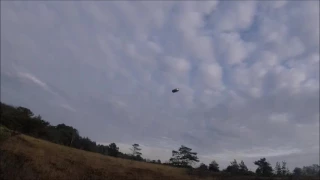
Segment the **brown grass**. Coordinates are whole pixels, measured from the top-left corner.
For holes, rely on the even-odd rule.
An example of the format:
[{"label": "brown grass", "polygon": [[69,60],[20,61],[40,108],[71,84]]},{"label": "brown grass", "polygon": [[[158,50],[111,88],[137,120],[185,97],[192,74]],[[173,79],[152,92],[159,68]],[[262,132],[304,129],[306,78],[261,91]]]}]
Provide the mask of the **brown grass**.
[{"label": "brown grass", "polygon": [[0,162],[0,172],[1,174],[0,179],[6,179],[10,180],[19,179],[38,179],[55,180],[72,179],[76,180],[93,179],[99,179],[114,180],[118,179],[125,180],[140,180],[155,179],[182,180],[195,179],[187,175],[184,169],[169,167],[167,166],[127,160],[118,158],[111,157],[67,147],[59,145],[38,139],[23,135],[17,135],[9,138],[0,144],[1,157]]},{"label": "brown grass", "polygon": [[199,177],[199,175],[188,175],[186,169],[177,168],[161,165],[133,161],[105,156],[95,153],[88,152],[55,144],[20,134],[18,135],[12,136],[1,142],[0,147],[1,158],[0,161],[0,179],[9,180],[36,180],[40,179],[47,180],[83,180],[87,179],[98,180],[102,179],[107,180],[152,180],[201,180],[235,179],[233,180],[256,179],[255,177],[225,177],[213,176]]}]

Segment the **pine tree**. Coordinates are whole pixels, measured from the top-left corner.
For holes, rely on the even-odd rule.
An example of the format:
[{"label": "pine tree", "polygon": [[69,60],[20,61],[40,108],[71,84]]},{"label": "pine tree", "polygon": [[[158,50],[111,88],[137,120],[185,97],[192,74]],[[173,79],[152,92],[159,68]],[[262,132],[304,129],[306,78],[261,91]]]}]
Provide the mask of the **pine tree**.
[{"label": "pine tree", "polygon": [[236,174],[239,173],[239,166],[236,160],[234,158],[234,161],[230,162],[230,164],[226,169],[226,171],[232,173],[232,174]]},{"label": "pine tree", "polygon": [[256,168],[256,173],[261,176],[270,177],[272,174],[273,170],[269,162],[266,161],[266,158],[262,158],[259,160],[254,162],[254,164],[258,166],[257,170]]},{"label": "pine tree", "polygon": [[220,170],[219,171],[219,167],[218,163],[214,160],[209,164],[209,170],[215,172],[219,172]]},{"label": "pine tree", "polygon": [[247,173],[248,171],[248,169],[244,162],[241,160],[241,162],[239,164],[239,172],[243,174]]},{"label": "pine tree", "polygon": [[178,151],[173,150],[172,153],[172,158],[169,160],[172,165],[176,166],[187,167],[191,166],[194,162],[199,162],[197,155],[197,153],[191,151],[192,149],[182,145],[179,149]]},{"label": "pine tree", "polygon": [[282,174],[282,169],[279,162],[277,162],[275,168],[275,173],[277,176],[281,176]]},{"label": "pine tree", "polygon": [[138,160],[142,159],[141,158],[142,153],[140,152],[141,150],[141,148],[139,148],[139,144],[135,144],[131,145],[134,147],[131,148],[132,154],[132,156]]},{"label": "pine tree", "polygon": [[289,174],[289,171],[287,167],[286,166],[286,162],[284,161],[282,162],[281,173],[284,177],[285,176]]}]

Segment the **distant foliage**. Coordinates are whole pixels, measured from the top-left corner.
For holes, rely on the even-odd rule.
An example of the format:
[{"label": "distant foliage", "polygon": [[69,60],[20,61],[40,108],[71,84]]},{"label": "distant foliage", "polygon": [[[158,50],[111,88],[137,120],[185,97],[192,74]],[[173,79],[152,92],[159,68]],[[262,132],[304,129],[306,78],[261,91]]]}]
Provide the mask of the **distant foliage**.
[{"label": "distant foliage", "polygon": [[247,166],[245,165],[244,161],[240,160],[242,161],[239,163],[236,162],[238,161],[234,159],[231,163],[230,161],[230,165],[228,165],[226,169],[223,170],[223,172],[225,172],[229,174],[236,175],[246,175],[244,176],[254,175],[255,173],[248,170]]},{"label": "distant foliage", "polygon": [[[56,126],[50,125],[50,123],[42,119],[41,115],[35,116],[30,109],[23,107],[16,107],[2,103],[1,104],[1,119],[0,124],[14,131],[19,132],[38,138],[53,142],[62,145],[69,146],[75,148],[98,153],[111,156],[118,157],[121,153],[115,143],[112,143],[108,146],[98,145],[88,137],[80,137],[78,130],[70,126],[63,124],[59,124]],[[127,156],[122,154],[122,157],[130,158]]]},{"label": "distant foliage", "polygon": [[287,164],[284,160],[282,163],[281,171],[281,175],[283,176],[287,176],[290,175],[290,172],[286,165]]},{"label": "distant foliage", "polygon": [[202,162],[198,168],[199,169],[204,170],[208,170],[208,166],[205,164],[203,163]]},{"label": "distant foliage", "polygon": [[239,166],[236,160],[234,158],[234,161],[230,162],[230,165],[223,171],[228,172],[232,174],[239,174]]},{"label": "distant foliage", "polygon": [[277,176],[281,176],[282,174],[281,167],[279,162],[276,162],[275,169],[275,173]]},{"label": "distant foliage", "polygon": [[293,171],[293,176],[296,177],[300,177],[302,174],[302,169],[298,167],[296,167]]},{"label": "distant foliage", "polygon": [[171,165],[181,167],[191,167],[193,163],[198,162],[199,162],[196,152],[192,152],[192,149],[182,145],[181,146],[178,151],[173,150],[172,153],[172,157],[169,161]]},{"label": "distant foliage", "polygon": [[272,176],[273,172],[273,169],[269,162],[266,161],[266,158],[262,158],[259,160],[254,162],[254,164],[258,166],[258,168],[256,170],[256,174],[260,175],[261,176],[268,177]]},{"label": "distant foliage", "polygon": [[241,160],[240,164],[239,165],[239,173],[245,175],[249,174],[248,168],[247,167],[243,161]]},{"label": "distant foliage", "polygon": [[139,151],[141,151],[141,148],[139,148],[139,144],[133,144],[131,149],[133,157],[134,156],[140,156],[143,154]]},{"label": "distant foliage", "polygon": [[307,176],[320,176],[320,166],[316,164],[314,164],[310,166],[304,166],[302,169],[302,175]]},{"label": "distant foliage", "polygon": [[219,165],[214,159],[209,165],[209,170],[215,172],[219,172],[220,170],[219,169]]},{"label": "distant foliage", "polygon": [[118,146],[114,143],[112,143],[107,147],[108,155],[115,157],[118,157],[119,151],[119,147],[116,147]]}]

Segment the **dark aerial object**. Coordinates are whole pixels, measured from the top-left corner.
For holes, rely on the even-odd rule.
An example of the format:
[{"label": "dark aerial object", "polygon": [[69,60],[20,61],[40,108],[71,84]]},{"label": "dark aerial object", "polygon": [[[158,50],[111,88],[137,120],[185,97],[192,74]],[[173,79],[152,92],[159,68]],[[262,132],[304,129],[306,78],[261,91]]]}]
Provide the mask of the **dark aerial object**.
[{"label": "dark aerial object", "polygon": [[179,91],[179,88],[176,88],[172,90],[172,93],[175,93]]}]

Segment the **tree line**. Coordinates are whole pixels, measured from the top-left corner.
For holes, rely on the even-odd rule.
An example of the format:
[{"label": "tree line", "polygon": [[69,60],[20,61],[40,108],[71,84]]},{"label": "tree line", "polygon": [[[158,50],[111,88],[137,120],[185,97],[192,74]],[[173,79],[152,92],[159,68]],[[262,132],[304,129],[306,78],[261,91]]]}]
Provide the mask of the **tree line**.
[{"label": "tree line", "polygon": [[1,103],[1,119],[0,124],[10,129],[14,132],[18,132],[58,144],[87,151],[99,153],[104,155],[133,160],[166,165],[170,166],[194,169],[211,172],[218,172],[235,175],[261,176],[266,177],[277,176],[281,177],[288,176],[293,176],[297,177],[302,176],[320,176],[320,167],[317,163],[310,166],[297,167],[291,172],[288,170],[286,162],[277,162],[274,169],[265,157],[253,162],[257,167],[255,172],[249,170],[242,160],[238,163],[235,159],[224,169],[220,170],[219,164],[214,160],[208,165],[201,163],[199,167],[193,168],[193,165],[199,161],[197,153],[192,151],[192,149],[183,145],[177,150],[172,150],[172,157],[167,161],[163,163],[159,160],[153,160],[142,158],[141,148],[139,144],[134,143],[130,149],[131,153],[126,154],[119,151],[119,147],[117,147],[116,143],[111,143],[108,145],[104,145],[98,144],[87,137],[80,136],[78,130],[70,126],[63,124],[59,124],[55,126],[44,120],[40,115],[36,115],[29,109],[21,106],[17,107],[3,103]]}]

